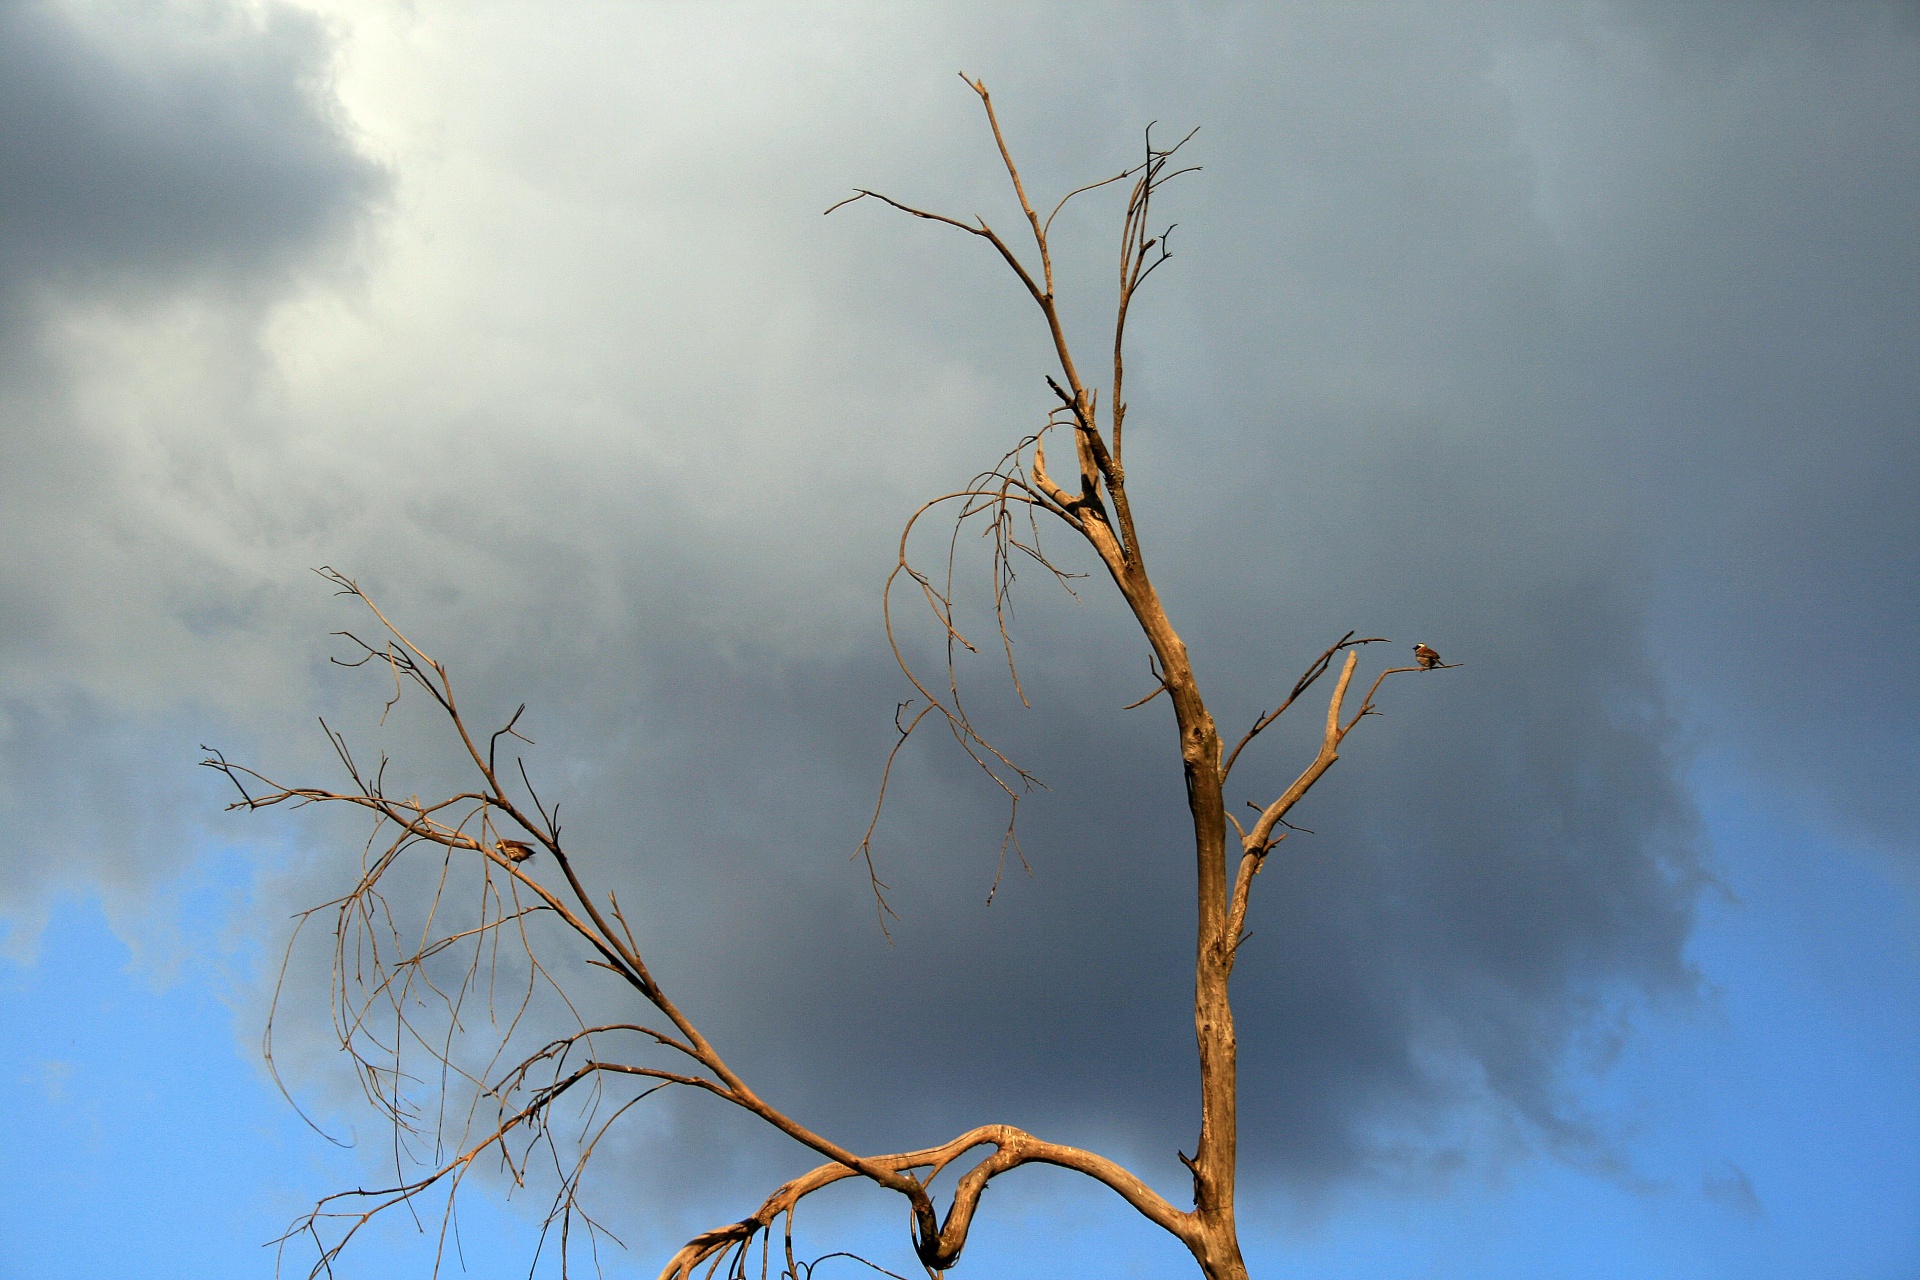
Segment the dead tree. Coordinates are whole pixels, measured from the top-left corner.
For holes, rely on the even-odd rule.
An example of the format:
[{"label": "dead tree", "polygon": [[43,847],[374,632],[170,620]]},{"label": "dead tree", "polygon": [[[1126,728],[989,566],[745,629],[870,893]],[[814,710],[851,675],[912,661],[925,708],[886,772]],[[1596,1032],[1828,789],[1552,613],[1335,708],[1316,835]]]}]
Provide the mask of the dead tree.
[{"label": "dead tree", "polygon": [[[284,786],[213,751],[205,762],[240,788],[236,809],[323,803],[364,809],[375,821],[356,882],[302,918],[330,917],[335,931],[331,1002],[336,1037],[395,1137],[395,1183],[324,1198],[287,1233],[314,1242],[318,1275],[374,1217],[397,1208],[417,1215],[430,1193],[444,1193],[442,1248],[460,1184],[483,1159],[521,1186],[541,1162],[556,1188],[545,1225],[558,1233],[563,1270],[573,1230],[602,1235],[577,1193],[601,1136],[644,1096],[672,1087],[703,1092],[749,1113],[818,1155],[823,1164],[775,1189],[753,1213],[690,1239],[663,1267],[662,1280],[723,1273],[743,1280],[756,1243],[764,1270],[779,1232],[785,1275],[801,1280],[810,1268],[793,1253],[793,1217],[802,1200],[830,1183],[860,1178],[905,1201],[913,1250],[931,1278],[960,1261],[982,1192],[994,1177],[1027,1163],[1053,1164],[1099,1181],[1186,1246],[1208,1280],[1238,1280],[1247,1274],[1236,1234],[1237,1057],[1229,984],[1257,875],[1289,830],[1288,814],[1330,768],[1387,677],[1436,668],[1432,662],[1382,670],[1351,705],[1360,647],[1382,641],[1349,631],[1312,661],[1288,693],[1230,745],[1223,739],[1149,571],[1133,513],[1124,461],[1126,321],[1141,286],[1170,257],[1166,234],[1149,229],[1155,195],[1176,176],[1179,144],[1156,147],[1150,128],[1141,164],[1069,192],[1043,218],[1031,203],[983,83],[971,81],[1032,238],[1027,258],[984,220],[966,222],[861,189],[841,205],[868,199],[985,241],[1019,282],[1042,315],[1057,371],[1045,379],[1054,401],[1044,424],[966,486],[928,502],[909,519],[886,591],[886,631],[920,705],[887,758],[880,793],[902,744],[931,715],[1007,794],[1011,820],[1032,777],[976,730],[961,700],[953,655],[974,648],[956,622],[951,545],[943,572],[926,573],[909,559],[909,535],[930,512],[989,523],[996,625],[1017,688],[1005,610],[1016,556],[1060,574],[1039,543],[1042,524],[1057,523],[1091,547],[1146,639],[1155,688],[1139,705],[1166,695],[1190,808],[1196,875],[1194,1021],[1199,1060],[1200,1124],[1190,1170],[1193,1206],[1181,1209],[1115,1161],[1004,1125],[985,1124],[928,1149],[874,1155],[846,1148],[757,1093],[668,993],[612,893],[595,890],[591,862],[564,844],[557,808],[540,798],[519,755],[503,765],[499,746],[519,742],[519,712],[494,734],[477,736],[463,716],[447,669],[409,640],[345,574],[320,572],[373,613],[374,639],[341,632],[357,649],[346,665],[374,667],[434,702],[472,777],[466,788],[432,801],[388,791],[385,760],[363,769],[340,733],[326,730],[352,785],[344,790]],[[1056,299],[1049,227],[1063,205],[1088,191],[1127,182],[1106,407],[1071,352]],[[1227,780],[1244,749],[1329,673],[1334,677],[1317,753],[1244,824],[1228,807]],[[947,673],[936,681],[915,670],[897,635],[893,593],[901,587],[920,595],[947,646]],[[563,984],[550,959],[561,943],[584,948],[618,990],[605,1021],[588,1015],[590,993]],[[569,1032],[529,1047],[519,1034],[537,1000],[564,1012]],[[884,928],[888,907],[874,863],[872,823],[861,844]],[[943,1214],[929,1185],[950,1166],[958,1176]]]}]

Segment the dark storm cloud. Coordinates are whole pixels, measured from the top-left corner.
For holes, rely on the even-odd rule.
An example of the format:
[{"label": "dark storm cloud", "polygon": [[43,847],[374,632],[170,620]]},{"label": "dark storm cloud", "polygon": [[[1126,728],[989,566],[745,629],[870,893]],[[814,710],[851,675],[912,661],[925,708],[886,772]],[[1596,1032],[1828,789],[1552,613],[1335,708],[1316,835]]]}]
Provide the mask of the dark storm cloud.
[{"label": "dark storm cloud", "polygon": [[326,92],[329,48],[321,25],[309,15],[275,4],[256,15],[219,4],[191,10],[128,6],[78,10],[52,3],[26,2],[0,9],[0,257],[5,263],[0,305],[19,306],[18,291],[34,282],[98,292],[136,282],[149,287],[179,286],[207,276],[236,279],[271,271],[343,229],[381,188],[381,173],[347,144]]},{"label": "dark storm cloud", "polygon": [[[908,753],[881,833],[880,864],[904,917],[884,943],[861,875],[845,861],[872,795],[890,707],[886,654],[874,649],[826,664],[749,641],[730,654],[697,636],[647,645],[646,690],[606,715],[640,725],[584,795],[569,794],[576,847],[608,851],[607,873],[649,937],[655,970],[763,1093],[845,1140],[870,1149],[912,1148],[992,1118],[1125,1155],[1173,1195],[1182,1185],[1173,1150],[1192,1143],[1191,870],[1177,765],[1158,709],[1118,711],[1138,694],[1145,664],[1114,611],[1027,601],[1022,641],[1033,713],[979,690],[1006,747],[1039,767],[1053,792],[1030,798],[1022,831],[1032,877],[1013,864],[989,908],[1001,806],[937,737]],[[1657,685],[1604,577],[1519,583],[1506,606],[1526,618],[1476,638],[1461,671],[1391,689],[1388,719],[1369,723],[1303,821],[1319,834],[1294,837],[1264,878],[1239,979],[1249,1177],[1310,1193],[1364,1172],[1401,1181],[1533,1134],[1592,1164],[1612,1158],[1602,1130],[1567,1104],[1561,1085],[1568,1047],[1644,993],[1688,990],[1684,945],[1696,878]],[[690,1160],[750,1196],[734,1160],[759,1144],[730,1120],[672,1111],[673,1146],[623,1157],[656,1208],[687,1195]],[[1235,794],[1261,795],[1301,756],[1297,733],[1288,746],[1251,755]],[[1266,643],[1258,656],[1289,677],[1308,652]],[[1560,641],[1567,634],[1595,636],[1572,661]],[[570,751],[538,728],[543,757]],[[1426,588],[1437,596],[1461,584],[1457,571]],[[774,1171],[807,1159],[775,1149]],[[1252,715],[1221,698],[1229,724]]]},{"label": "dark storm cloud", "polygon": [[[1445,1133],[1409,1138],[1412,1117],[1488,1100],[1561,1143],[1595,1145],[1556,1087],[1568,1042],[1625,992],[1686,990],[1683,950],[1697,881],[1662,694],[1642,645],[1634,550],[1533,425],[1542,405],[1530,384],[1560,375],[1571,353],[1550,301],[1555,263],[1494,91],[1476,82],[1474,58],[1419,51],[1316,70],[1258,117],[1233,120],[1226,158],[1211,153],[1203,217],[1178,268],[1208,273],[1237,322],[1144,344],[1132,471],[1160,571],[1226,724],[1241,723],[1334,632],[1353,625],[1412,641],[1414,627],[1469,665],[1453,679],[1391,690],[1392,719],[1369,727],[1305,822],[1319,831],[1269,873],[1240,980],[1251,1169],[1307,1187],[1401,1160],[1414,1140],[1437,1165],[1452,1154]],[[744,1005],[778,1030],[736,1029],[815,1106],[879,1145],[916,1146],[976,1115],[1004,1114],[1074,1140],[1132,1147],[1177,1190],[1173,1148],[1191,1142],[1190,883],[1178,773],[1159,709],[1112,713],[1138,695],[1145,660],[1112,608],[1091,604],[1078,621],[1029,603],[1030,669],[1097,661],[1100,673],[1028,677],[1046,732],[1014,715],[1002,722],[1055,789],[1027,810],[1033,881],[1016,872],[988,910],[995,817],[991,795],[951,760],[903,786],[883,873],[898,878],[911,920],[886,964],[861,959],[878,944],[853,903],[836,931],[789,926],[784,892],[729,904],[742,985],[780,981]],[[695,723],[756,724],[767,743],[831,741],[836,735],[766,722],[758,701],[689,713]],[[1275,183],[1325,192],[1277,225],[1257,207]],[[1323,107],[1310,128],[1289,123],[1337,81],[1364,107],[1349,118]],[[1197,386],[1164,369],[1194,348],[1225,388]],[[777,776],[781,764],[757,753],[750,767],[702,769],[717,779]],[[1082,644],[1048,626],[1098,627],[1102,642]],[[724,782],[694,812],[733,812]],[[1255,758],[1279,776],[1300,744]],[[763,845],[742,831],[738,858],[753,866]],[[1419,97],[1389,92],[1412,71],[1424,77]],[[849,1102],[831,1082],[872,1080]],[[1194,306],[1200,284],[1156,303]]]},{"label": "dark storm cloud", "polygon": [[1694,696],[1708,700],[1733,753],[1759,765],[1784,791],[1814,800],[1846,828],[1868,832],[1909,859],[1920,846],[1920,742],[1911,714],[1920,701],[1920,668],[1901,658],[1920,627],[1920,362],[1920,238],[1920,141],[1906,125],[1920,113],[1920,29],[1909,6],[1805,12],[1730,33],[1713,24],[1659,23],[1664,40],[1630,78],[1672,111],[1622,111],[1620,148],[1631,205],[1584,228],[1581,264],[1607,263],[1607,288],[1582,288],[1576,305],[1595,417],[1616,444],[1622,505],[1645,522],[1663,581],[1662,646]]},{"label": "dark storm cloud", "polygon": [[[1780,487],[1820,526],[1817,493],[1854,488],[1848,451],[1900,451],[1903,373],[1880,358],[1851,373],[1806,350],[1807,325],[1851,315],[1893,325],[1867,352],[1903,347],[1910,165],[1884,163],[1907,66],[1871,13],[1840,37],[1715,49],[1716,77],[1675,76],[1637,122],[1673,167],[1645,173],[1623,208],[1549,186],[1550,160],[1517,125],[1509,33],[1486,27],[1408,31],[1316,18],[1240,25],[1232,46],[1193,55],[1221,73],[1206,176],[1185,208],[1187,279],[1157,300],[1174,318],[1143,322],[1133,470],[1169,589],[1228,724],[1345,625],[1436,642],[1466,670],[1391,692],[1392,720],[1370,726],[1267,881],[1241,972],[1250,1171],[1303,1191],[1363,1172],[1405,1179],[1511,1143],[1540,1143],[1631,1180],[1600,1118],[1581,1114],[1566,1088],[1646,1002],[1691,993],[1685,945],[1702,882],[1679,725],[1648,635],[1700,646],[1758,702],[1796,697],[1778,671],[1744,660],[1716,584],[1746,572],[1745,609],[1797,607],[1780,556],[1744,546],[1697,554],[1696,521],[1742,519],[1733,486]],[[728,727],[662,801],[664,846],[706,849],[689,882],[723,902],[676,951],[723,1034],[783,1096],[876,1146],[913,1146],[990,1115],[1138,1152],[1171,1193],[1181,1181],[1170,1150],[1191,1140],[1187,867],[1174,759],[1147,712],[1109,714],[1139,692],[1125,638],[1087,647],[1044,611],[1026,641],[1058,663],[1096,658],[1122,675],[1030,677],[1042,722],[1008,729],[1056,788],[1027,810],[1032,881],[1017,872],[986,909],[996,830],[991,796],[958,762],[927,763],[899,789],[886,864],[910,918],[884,960],[860,896],[791,877],[829,849],[799,833],[815,812],[858,821],[858,769],[831,762],[864,679],[851,671],[806,697],[813,665],[758,651],[766,671],[735,661],[669,720]],[[1641,60],[1687,66],[1710,32],[1602,21],[1521,35],[1630,82]],[[1840,523],[1775,539],[1816,562],[1829,538],[1862,568],[1826,580],[1873,616],[1873,582],[1898,575],[1903,549]],[[1843,460],[1820,448],[1757,462],[1819,404]],[[1819,213],[1818,171],[1866,176],[1841,223]],[[1807,382],[1797,406],[1745,381],[1756,348],[1781,378]],[[1700,418],[1694,431],[1648,434],[1640,395]],[[1896,469],[1866,519],[1892,525],[1912,490]],[[1898,759],[1912,741],[1891,716],[1861,749]],[[1244,94],[1253,66],[1292,41],[1317,40]],[[1771,253],[1769,232],[1723,241],[1746,220],[1795,231]],[[1838,136],[1858,152],[1836,162],[1824,139]],[[1740,394],[1693,399],[1716,379]],[[1831,272],[1781,267],[1827,256]]]}]

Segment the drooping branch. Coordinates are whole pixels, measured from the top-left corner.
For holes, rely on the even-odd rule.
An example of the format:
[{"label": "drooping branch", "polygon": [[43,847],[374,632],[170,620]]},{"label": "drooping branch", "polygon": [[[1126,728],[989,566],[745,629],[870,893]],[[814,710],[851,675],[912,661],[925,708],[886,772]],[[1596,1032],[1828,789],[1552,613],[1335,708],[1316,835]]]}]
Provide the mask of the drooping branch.
[{"label": "drooping branch", "polygon": [[[956,662],[960,652],[979,652],[959,629],[955,619],[954,567],[960,530],[971,520],[984,515],[993,545],[992,595],[995,621],[1010,676],[1020,692],[1018,669],[1009,625],[1017,555],[1038,565],[1070,592],[1072,574],[1055,565],[1042,545],[1038,524],[1031,517],[1035,508],[1063,514],[1033,487],[1020,457],[1030,438],[960,490],[926,502],[908,519],[899,540],[896,563],[882,591],[883,622],[894,659],[915,689],[922,707],[904,727],[896,720],[897,736],[883,768],[879,796],[855,856],[864,857],[883,932],[892,912],[872,857],[872,842],[885,801],[894,760],[926,715],[938,711],[963,752],[1008,800],[1009,819],[1002,847],[1002,865],[1007,847],[1018,849],[1016,827],[1020,797],[1044,783],[993,745],[973,723],[961,694]],[[904,580],[915,586],[941,633],[945,652],[945,690],[935,691],[915,668],[902,645],[894,604],[894,589]],[[913,563],[910,553],[912,535],[923,517],[950,504],[957,504],[941,585]],[[1030,533],[1025,541],[1018,535],[1015,511],[1025,510]]]}]

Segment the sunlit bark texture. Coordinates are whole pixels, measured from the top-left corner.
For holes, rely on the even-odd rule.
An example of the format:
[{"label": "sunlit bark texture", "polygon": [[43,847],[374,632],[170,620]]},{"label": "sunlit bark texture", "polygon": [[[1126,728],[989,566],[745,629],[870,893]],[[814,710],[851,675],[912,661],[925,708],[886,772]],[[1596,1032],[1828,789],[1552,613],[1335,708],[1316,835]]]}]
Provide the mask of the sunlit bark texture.
[{"label": "sunlit bark texture", "polygon": [[[388,792],[386,760],[365,766],[338,732],[327,730],[347,777],[344,790],[282,785],[213,751],[206,762],[239,787],[236,809],[323,803],[364,809],[374,826],[356,881],[301,919],[332,925],[334,947],[330,1010],[340,1046],[356,1066],[368,1100],[394,1132],[394,1181],[325,1197],[287,1235],[311,1243],[321,1273],[374,1217],[396,1209],[447,1229],[462,1182],[483,1162],[522,1186],[536,1170],[555,1190],[546,1223],[564,1260],[576,1232],[601,1236],[577,1195],[600,1140],[639,1100],[668,1087],[696,1091],[749,1113],[818,1156],[819,1167],[774,1189],[752,1213],[693,1237],[664,1263],[663,1280],[713,1274],[743,1277],[771,1262],[798,1280],[809,1268],[795,1253],[792,1221],[802,1200],[827,1185],[856,1178],[903,1201],[913,1251],[930,1276],[959,1264],[988,1182],[1026,1163],[1050,1164],[1097,1180],[1183,1244],[1211,1280],[1245,1276],[1235,1219],[1237,1119],[1236,1039],[1229,984],[1258,872],[1289,830],[1288,814],[1331,767],[1389,676],[1446,669],[1436,656],[1381,671],[1355,689],[1360,650],[1383,639],[1343,634],[1233,743],[1223,739],[1157,588],[1133,518],[1124,453],[1126,324],[1137,293],[1170,254],[1152,219],[1157,195],[1186,170],[1149,132],[1139,165],[1071,191],[1043,215],[1032,203],[983,83],[969,81],[1025,219],[1017,236],[862,190],[844,203],[872,201],[982,241],[1038,309],[1053,366],[1045,422],[965,487],[929,501],[910,517],[886,591],[887,635],[917,696],[904,708],[879,795],[901,745],[932,716],[1009,799],[1008,841],[1030,776],[977,731],[961,700],[952,657],[976,646],[955,623],[952,555],[931,570],[909,560],[910,534],[929,515],[989,533],[997,641],[1013,669],[1006,596],[1020,559],[1059,573],[1040,544],[1044,527],[1085,540],[1149,645],[1155,688],[1139,705],[1171,709],[1171,755],[1184,773],[1196,871],[1193,1019],[1198,1053],[1199,1125],[1191,1156],[1191,1205],[1177,1206],[1113,1160],[1002,1124],[984,1123],[928,1150],[876,1153],[849,1149],[755,1091],[672,995],[612,893],[596,885],[593,853],[566,845],[554,799],[537,791],[515,718],[489,732],[466,721],[447,668],[419,648],[342,572],[320,572],[371,615],[343,664],[377,669],[396,700],[409,691],[429,699],[464,761],[465,788],[433,799]],[[1097,387],[1070,347],[1056,300],[1050,224],[1066,202],[1110,187],[1124,192],[1109,381]],[[1226,808],[1225,785],[1244,747],[1330,675],[1318,749],[1291,780],[1277,779],[1246,823]],[[928,607],[949,654],[938,677],[915,668],[897,634],[902,599]],[[605,977],[593,985],[567,980],[555,957],[584,949]],[[861,844],[884,931],[889,913],[868,826]],[[556,1039],[526,1044],[524,1026],[561,1018],[570,1029]],[[283,982],[274,1013],[309,1002]],[[943,1205],[929,1188],[951,1170]]]}]

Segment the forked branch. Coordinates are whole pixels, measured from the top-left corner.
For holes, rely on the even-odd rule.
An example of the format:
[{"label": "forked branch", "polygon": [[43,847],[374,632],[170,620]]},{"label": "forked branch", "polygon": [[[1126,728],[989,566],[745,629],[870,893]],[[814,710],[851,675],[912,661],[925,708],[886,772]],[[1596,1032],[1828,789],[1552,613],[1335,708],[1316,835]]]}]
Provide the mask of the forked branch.
[{"label": "forked branch", "polygon": [[1245,734],[1226,757],[1221,769],[1223,782],[1230,776],[1235,762],[1243,749],[1290,708],[1296,700],[1328,670],[1334,657],[1347,648],[1386,642],[1382,636],[1355,640],[1353,630],[1349,632],[1315,659],[1282,702],[1271,711],[1262,715]]},{"label": "forked branch", "polygon": [[1285,824],[1287,815],[1339,758],[1339,747],[1363,718],[1377,712],[1372,699],[1388,676],[1443,668],[1415,666],[1385,669],[1378,674],[1352,717],[1342,720],[1346,695],[1358,662],[1358,649],[1348,647],[1380,640],[1350,641],[1351,632],[1319,657],[1281,706],[1261,719],[1242,741],[1241,747],[1282,712],[1324,672],[1333,655],[1345,648],[1349,651],[1329,703],[1321,743],[1315,757],[1284,792],[1261,810],[1252,827],[1241,833],[1242,852],[1230,901],[1227,937],[1230,950],[1237,949],[1246,916],[1253,878],[1258,875],[1272,849],[1285,839],[1285,833],[1274,834],[1277,827]]}]

